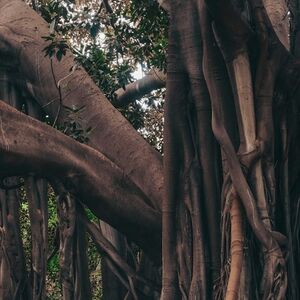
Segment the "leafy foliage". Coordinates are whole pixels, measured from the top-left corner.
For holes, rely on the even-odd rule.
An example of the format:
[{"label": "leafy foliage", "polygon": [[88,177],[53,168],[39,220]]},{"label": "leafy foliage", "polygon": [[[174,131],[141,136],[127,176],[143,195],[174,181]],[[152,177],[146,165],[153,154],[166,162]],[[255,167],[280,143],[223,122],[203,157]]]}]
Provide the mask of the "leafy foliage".
[{"label": "leafy foliage", "polygon": [[59,62],[62,58],[66,53],[66,52],[69,47],[66,41],[67,40],[61,40],[57,39],[57,35],[54,33],[52,33],[48,36],[42,37],[47,41],[51,42],[50,43],[47,47],[44,48],[45,56],[49,56],[51,58],[55,56]]},{"label": "leafy foliage", "polygon": [[71,107],[68,107],[64,106],[64,107],[69,113],[66,119],[62,128],[61,129],[62,132],[76,140],[80,142],[81,143],[87,143],[88,141],[88,136],[92,129],[93,128],[86,126],[84,119],[80,116],[84,109],[84,106],[79,108],[75,106]]},{"label": "leafy foliage", "polygon": [[[50,25],[50,34],[45,39],[51,43],[44,49],[46,55],[60,60],[70,46],[78,61],[81,64],[109,99],[113,102],[115,97],[114,93],[118,88],[124,87],[135,80],[133,74],[135,69],[140,65],[144,72],[154,67],[166,69],[165,55],[167,42],[167,30],[168,20],[165,12],[160,9],[156,1],[149,0],[135,1],[111,1],[109,9],[95,1],[88,1],[79,7],[68,1],[62,1],[52,0],[40,6],[40,13]],[[136,128],[143,132],[145,118],[150,115],[145,113],[145,102],[137,102],[124,109],[119,109],[122,113],[132,124]],[[147,105],[147,109],[154,108],[150,101]],[[63,36],[63,39],[57,38],[57,33]]]}]

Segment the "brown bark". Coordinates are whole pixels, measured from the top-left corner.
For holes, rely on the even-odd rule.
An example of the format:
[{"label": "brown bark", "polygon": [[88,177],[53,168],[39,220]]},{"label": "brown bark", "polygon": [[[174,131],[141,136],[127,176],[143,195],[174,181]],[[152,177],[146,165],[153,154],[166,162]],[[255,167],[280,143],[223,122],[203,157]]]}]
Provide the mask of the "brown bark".
[{"label": "brown bark", "polygon": [[[67,112],[63,108],[59,109],[60,104],[69,107],[84,107],[80,115],[84,121],[83,128],[91,127],[92,131],[89,135],[89,145],[100,151],[123,170],[126,175],[143,191],[148,200],[152,202],[153,207],[161,208],[163,183],[161,155],[146,142],[108,101],[84,70],[79,67],[72,73],[68,72],[75,64],[73,56],[69,53],[59,62],[53,60],[53,70],[51,70],[50,58],[44,56],[43,50],[48,44],[41,37],[49,35],[48,24],[21,0],[0,0],[0,17],[1,21],[0,34],[1,43],[0,48],[1,53],[13,58],[17,63],[20,73],[26,80],[28,89],[36,100],[53,121],[58,117],[58,124],[62,124]],[[59,81],[62,97],[61,102],[57,86]]]},{"label": "brown bark", "polygon": [[171,10],[170,9],[170,5],[171,6],[170,0],[158,0],[158,2],[161,6],[161,7],[167,11]]},{"label": "brown bark", "polygon": [[243,260],[243,250],[244,238],[242,217],[242,213],[241,208],[238,197],[234,191],[232,191],[231,205],[231,209],[230,213],[231,217],[231,264],[230,275],[227,288],[225,300],[232,300],[239,299],[240,280],[241,276]]},{"label": "brown bark", "polygon": [[31,263],[32,267],[30,276],[32,285],[32,299],[45,299],[46,272],[47,266],[48,242],[48,209],[47,204],[48,184],[43,180],[37,180],[34,178],[29,178],[26,182],[26,190],[28,201],[29,212],[31,227],[32,238],[31,239],[32,246],[31,255]]},{"label": "brown bark", "polygon": [[[31,252],[31,268],[30,279],[32,287],[32,299],[45,299],[46,295],[46,275],[47,267],[48,245],[48,183],[43,179],[33,177],[29,177],[25,181],[26,194],[28,201],[30,223],[31,225],[31,243],[32,247]],[[36,103],[31,98],[21,100],[26,101],[26,114],[39,120],[43,120],[43,114]]]},{"label": "brown bark", "polygon": [[219,149],[213,135],[211,124],[211,105],[203,73],[202,66],[203,49],[201,43],[201,35],[199,25],[199,11],[197,14],[197,6],[189,4],[184,10],[184,14],[181,18],[186,20],[185,25],[181,24],[180,33],[181,52],[184,59],[185,67],[188,73],[191,97],[192,97],[192,102],[190,110],[196,110],[196,118],[195,125],[191,124],[196,128],[191,128],[195,135],[195,150],[199,165],[200,180],[203,185],[201,199],[196,200],[201,203],[202,209],[206,213],[202,213],[203,225],[203,230],[207,231],[207,237],[205,237],[209,245],[209,250],[205,253],[207,268],[213,270],[211,278],[207,278],[209,290],[211,290],[214,282],[219,276],[218,272],[220,263],[219,253],[220,249],[219,237],[220,233],[219,223],[220,215],[220,179],[218,174],[220,170],[218,166],[219,162]]},{"label": "brown bark", "polygon": [[59,224],[60,246],[59,252],[60,260],[60,268],[61,266],[60,274],[62,286],[62,291],[63,299],[88,299],[86,300],[92,299],[88,265],[87,251],[86,246],[86,229],[85,224],[81,222],[78,216],[77,207],[75,199],[64,191],[64,189],[59,184],[55,184],[55,189],[58,194],[58,214]]},{"label": "brown bark", "polygon": [[[102,254],[109,259],[109,262],[114,265],[113,269],[118,268],[123,275],[124,279],[126,283],[126,287],[131,286],[131,281],[135,280],[140,283],[139,287],[144,296],[150,296],[148,295],[158,294],[160,287],[155,285],[151,280],[148,280],[137,273],[135,269],[126,262],[119,254],[117,250],[102,234],[99,228],[93,222],[89,221],[82,211],[79,215],[81,222],[86,225],[88,234],[89,233]],[[143,284],[146,288],[142,289],[141,287]],[[129,287],[129,292],[131,289]]]},{"label": "brown bark", "polygon": [[[1,102],[1,132],[2,136],[1,143],[2,152],[0,176],[21,175],[27,175],[33,172],[39,175],[47,174],[47,178],[53,178],[57,177],[62,180],[67,189],[72,192],[87,205],[97,216],[125,233],[140,244],[150,244],[144,249],[152,256],[159,260],[160,244],[160,214],[141,200],[142,194],[140,190],[130,182],[117,166],[113,164],[104,156],[90,147],[78,143],[44,124],[34,120],[12,109]],[[114,189],[107,188],[114,182]],[[13,117],[14,123],[9,122]],[[47,142],[47,148],[43,147]]]},{"label": "brown bark", "polygon": [[267,12],[267,14],[276,33],[280,41],[285,47],[287,49],[291,48],[290,47],[289,36],[289,24],[288,11],[287,2],[284,0],[264,0],[262,1]]},{"label": "brown bark", "polygon": [[[1,210],[1,253],[0,257],[1,263],[1,298],[6,299],[16,298],[17,299],[25,299],[31,295],[28,284],[28,276],[25,264],[25,259],[22,242],[19,216],[20,202],[20,196],[19,191],[15,189],[5,190],[1,190]],[[0,73],[0,97],[3,97],[11,106],[20,108],[22,104],[18,91],[11,82],[11,80],[13,73],[7,65],[3,64]],[[18,178],[14,177],[6,181],[7,186],[17,186],[21,183]]]},{"label": "brown bark", "polygon": [[[241,154],[245,151],[252,151],[255,140],[255,121],[253,105],[253,97],[252,95],[250,66],[247,57],[247,50],[245,42],[246,40],[239,32],[239,27],[235,31],[232,26],[232,33],[236,34],[235,38],[233,34],[234,44],[228,45],[228,34],[224,28],[230,28],[230,21],[233,25],[236,20],[227,20],[228,25],[224,26],[223,20],[217,13],[215,14],[217,25],[217,32],[218,42],[221,48],[224,59],[227,63],[227,67],[231,77],[231,81],[235,96],[240,133],[240,140],[241,144],[239,152]],[[267,249],[266,256],[265,275],[263,279],[264,293],[264,298],[268,297],[272,294],[278,294],[277,298],[282,298],[285,292],[286,286],[285,264],[280,247],[277,243],[281,244],[282,241],[277,234],[268,232],[270,227],[262,223],[260,219],[261,217],[256,210],[255,205],[255,198],[251,195],[251,201],[254,206],[251,209],[244,200],[242,194],[238,191],[245,208],[247,216],[256,236]],[[228,156],[229,144],[222,124],[215,123],[214,132],[222,146],[226,155],[231,179],[236,189],[241,188],[242,182],[238,184],[235,180],[242,177],[242,172],[240,175],[234,174],[232,162],[232,158],[234,151],[230,150],[231,154]],[[216,81],[217,77],[214,75],[214,81],[209,80],[209,88],[211,95],[214,100],[218,94],[216,91],[217,87]],[[255,188],[259,187],[259,191],[255,191],[259,202],[265,203],[266,195],[265,190],[258,186]],[[255,181],[262,186],[264,179],[260,169],[255,168]],[[217,108],[217,104],[213,102],[213,112],[219,112],[214,118],[217,123],[221,115]],[[271,276],[279,264],[280,274],[280,279]],[[248,157],[248,162],[241,157],[240,160],[246,167],[251,169],[251,164]],[[212,56],[212,43],[207,54]],[[259,231],[254,228],[259,224],[256,221],[260,222]],[[276,259],[271,253],[275,251],[277,255]],[[265,120],[269,122],[270,118],[264,115]],[[276,280],[281,280],[281,284],[277,284]],[[255,223],[251,221],[251,217],[255,219]],[[217,75],[215,71],[210,74]],[[276,77],[276,71],[272,74]],[[209,64],[206,68],[209,70]],[[237,161],[233,164],[239,164]],[[247,182],[243,180],[246,186]],[[271,84],[268,88],[272,88]],[[219,89],[221,92],[221,85]]]},{"label": "brown bark", "polygon": [[[299,66],[288,51],[285,19],[281,4],[264,7],[264,2],[259,0],[249,1],[249,7],[239,0],[209,1],[173,1],[170,10],[170,27],[168,61],[167,97],[165,108],[165,136],[164,159],[165,195],[162,204],[163,225],[162,232],[163,283],[161,299],[256,299],[297,299],[298,291],[296,284],[299,274],[298,263],[300,222],[299,189],[299,123]],[[2,130],[0,136],[3,155],[0,159],[1,166],[15,168],[13,173],[6,169],[0,171],[1,175],[32,172],[60,179],[71,194],[80,197],[98,215],[133,239],[159,262],[160,256],[160,206],[162,178],[153,180],[154,186],[150,187],[153,173],[158,170],[161,177],[160,160],[156,157],[156,165],[146,174],[141,173],[153,157],[151,152],[137,137],[138,151],[127,148],[124,155],[119,151],[137,138],[119,117],[109,121],[109,130],[103,124],[115,111],[103,100],[96,104],[96,98],[101,96],[85,78],[81,82],[85,92],[74,87],[84,73],[78,70],[68,78],[66,64],[71,61],[69,56],[59,65],[53,62],[65,103],[85,103],[84,117],[91,124],[99,117],[104,119],[93,124],[103,126],[103,132],[91,135],[91,144],[105,155],[62,136],[44,125],[27,118],[0,104]],[[17,27],[26,19],[15,20],[13,14],[2,17],[6,20],[11,20],[10,29],[0,29],[0,34],[8,31],[7,41],[16,42],[10,49],[20,49],[18,43],[22,41],[20,69],[32,85],[32,93],[45,108],[53,119],[57,116],[57,105],[51,100],[45,102],[45,96],[57,97],[56,81],[49,85],[51,77],[28,68],[37,64],[28,54],[27,42],[36,41],[32,49],[39,50],[42,44],[31,32],[25,33]],[[150,285],[124,261],[93,224],[85,222],[98,246],[111,258],[106,261],[128,291],[126,299],[141,297],[137,282],[147,289]],[[131,172],[135,159],[130,160],[130,166],[123,166],[130,155],[138,155],[137,171]],[[44,72],[49,61],[37,55],[40,68]],[[104,139],[110,137],[112,129],[120,130],[107,147]],[[51,138],[48,150],[40,151],[45,137]],[[0,1],[0,6],[5,2],[4,11],[10,12],[8,1]],[[62,110],[58,119],[61,123],[66,113]],[[146,162],[140,162],[146,148]],[[8,122],[13,118],[17,121],[13,126]],[[115,148],[117,137],[120,141],[119,148]],[[22,7],[19,1],[14,0],[18,7]],[[35,19],[28,11],[29,20]],[[57,146],[64,150],[58,154]],[[213,293],[213,282],[217,288]],[[130,131],[125,132],[123,125]],[[114,191],[110,188],[114,182]]]},{"label": "brown bark", "polygon": [[[26,299],[31,294],[27,294],[27,274],[22,242],[20,234],[19,209],[19,196],[17,191],[6,191],[0,190],[0,225],[1,229],[0,240],[1,247],[0,256],[0,298],[4,300],[15,299]],[[10,185],[16,183],[16,179],[14,179],[9,181]]]},{"label": "brown bark", "polygon": [[[101,264],[102,284],[103,292],[102,294],[103,300],[117,299],[124,298],[126,291],[124,287],[120,281],[111,270],[107,261],[107,257],[103,257],[101,260]],[[112,243],[119,253],[119,255],[122,255],[123,259],[126,259],[127,254],[126,247],[126,237],[118,232],[113,228],[104,222],[100,221],[101,231],[107,240]]]},{"label": "brown bark", "polygon": [[[89,142],[92,147],[105,152],[115,164],[124,166],[123,172],[131,177],[136,177],[140,191],[144,189],[143,184],[148,185],[146,193],[139,193],[149,205],[151,201],[153,207],[160,209],[161,204],[162,186],[162,167],[160,155],[145,142],[108,102],[90,79],[85,72],[79,69],[69,77],[69,68],[74,64],[73,57],[68,54],[64,62],[60,63],[54,62],[52,71],[50,60],[45,58],[42,49],[48,44],[40,38],[49,34],[48,25],[44,22],[19,0],[14,3],[1,1],[0,5],[2,6],[1,13],[5,14],[10,25],[8,27],[16,34],[11,25],[15,24],[16,28],[20,28],[26,24],[30,27],[35,22],[39,23],[36,28],[31,28],[23,32],[24,35],[14,46],[23,48],[23,58],[18,55],[14,58],[24,62],[24,66],[19,69],[22,74],[23,78],[26,77],[28,90],[32,92],[33,98],[37,99],[46,112],[54,120],[59,116],[57,125],[64,123],[66,114],[59,108],[60,102],[57,88],[58,82],[61,84],[62,100],[62,104],[70,106],[84,107],[83,111],[80,116],[85,120],[83,125],[85,128],[92,127],[92,131],[89,135]],[[32,44],[28,47],[28,32],[32,32]],[[43,65],[46,69],[40,73],[32,72],[32,68],[36,68],[40,71]],[[21,15],[23,13],[25,23],[20,27]],[[48,100],[44,101],[38,99],[45,94]],[[49,75],[48,78],[39,75],[42,73]],[[29,61],[25,62],[29,58],[33,64],[30,68]],[[15,35],[17,39],[21,37],[22,33]],[[110,147],[116,150],[115,155],[111,151]],[[17,18],[17,23],[12,22],[14,18]],[[128,143],[133,139],[136,144]],[[21,41],[24,37],[27,42],[24,43]],[[82,85],[79,94],[77,88]],[[6,31],[6,27],[2,26],[3,31]],[[31,46],[36,45],[35,51]],[[136,150],[141,148],[142,152]],[[1,15],[1,20],[5,21]],[[32,21],[27,21],[32,17]],[[151,164],[146,162],[151,160]],[[136,172],[141,166],[141,170]],[[8,13],[4,13],[7,9]],[[84,89],[85,93],[81,93]]]},{"label": "brown bark", "polygon": [[134,82],[129,84],[123,88],[118,89],[115,93],[116,98],[114,102],[114,106],[118,107],[122,107],[127,105],[141,98],[145,95],[149,93],[154,90],[164,87],[166,83],[166,74],[158,69],[152,69],[147,75],[140,79]]}]

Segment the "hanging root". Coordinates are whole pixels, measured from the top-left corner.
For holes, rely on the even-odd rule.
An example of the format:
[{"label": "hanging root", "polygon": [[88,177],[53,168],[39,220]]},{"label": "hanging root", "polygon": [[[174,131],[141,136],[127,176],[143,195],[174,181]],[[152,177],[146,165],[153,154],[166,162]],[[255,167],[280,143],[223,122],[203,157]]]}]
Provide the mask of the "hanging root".
[{"label": "hanging root", "polygon": [[262,288],[261,294],[263,294],[263,300],[280,300],[286,299],[287,280],[286,271],[286,265],[285,261],[282,256],[278,256],[278,251],[280,254],[280,249],[273,249],[275,250],[270,250],[265,253],[265,262],[264,271],[261,288]]},{"label": "hanging root", "polygon": [[233,300],[238,299],[239,295],[240,285],[240,280],[243,262],[243,255],[244,235],[243,228],[242,213],[240,203],[237,195],[235,191],[232,191],[231,196],[232,203],[231,204],[231,212],[230,210],[231,218],[231,261],[230,274],[226,294],[225,300]]},{"label": "hanging root", "polygon": [[33,299],[40,299],[45,297],[46,289],[45,291],[46,281],[47,255],[48,247],[48,213],[47,202],[48,198],[47,194],[48,190],[47,182],[41,179],[31,177],[26,180],[25,186],[28,199],[29,211],[32,235],[32,266],[33,288]]},{"label": "hanging root", "polygon": [[[24,254],[22,242],[20,234],[19,211],[19,193],[15,190],[6,191],[0,190],[0,299],[6,300],[11,299],[21,299],[22,296],[27,297],[25,290],[27,272],[26,270]],[[18,182],[17,178],[13,178],[11,183],[15,183]]]},{"label": "hanging root", "polygon": [[[272,272],[265,271],[264,282],[263,280],[264,298],[265,300],[271,292],[278,300],[286,293],[286,279],[283,255],[279,245],[281,242],[281,235],[277,233],[272,233],[262,220],[257,206],[257,202],[253,190],[240,166],[240,162],[237,155],[222,119],[222,107],[221,103],[225,102],[224,92],[226,88],[227,81],[225,77],[225,72],[222,68],[222,63],[226,60],[235,97],[240,136],[240,147],[239,151],[242,153],[251,151],[255,148],[256,140],[255,115],[253,103],[253,98],[252,81],[246,44],[242,40],[232,47],[238,47],[235,49],[228,48],[228,44],[222,44],[222,33],[219,37],[215,29],[215,35],[218,39],[220,49],[223,57],[220,59],[220,53],[216,47],[211,28],[211,21],[207,19],[203,33],[204,55],[204,73],[212,103],[213,116],[212,120],[214,133],[216,138],[221,145],[227,159],[229,173],[234,187],[243,204],[247,218],[255,235],[272,259],[266,259],[265,270],[272,270]],[[261,182],[263,177],[255,173],[255,179]],[[260,197],[264,197],[264,190],[262,189]],[[230,52],[233,56],[229,56]]]}]

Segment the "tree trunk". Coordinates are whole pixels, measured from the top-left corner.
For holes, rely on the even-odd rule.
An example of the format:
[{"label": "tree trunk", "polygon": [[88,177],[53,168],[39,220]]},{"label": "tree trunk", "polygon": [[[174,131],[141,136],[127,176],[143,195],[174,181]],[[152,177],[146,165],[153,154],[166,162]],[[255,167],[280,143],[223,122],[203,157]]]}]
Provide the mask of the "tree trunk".
[{"label": "tree trunk", "polygon": [[[60,181],[71,195],[79,198],[100,217],[140,245],[153,261],[159,265],[162,257],[162,300],[187,299],[299,299],[300,212],[299,106],[300,84],[300,65],[289,50],[291,41],[292,50],[297,56],[299,51],[296,41],[298,37],[297,29],[289,36],[286,1],[238,0],[189,0],[161,1],[169,11],[170,17],[164,135],[164,187],[161,159],[107,101],[83,70],[74,67],[73,57],[68,53],[60,63],[43,57],[42,50],[47,44],[40,37],[48,34],[47,25],[19,0],[0,0],[0,52],[18,65],[20,77],[27,80],[26,87],[51,118],[61,125],[68,116],[66,106],[80,108],[83,128],[92,127],[88,146],[82,145],[50,128],[21,114],[1,103],[0,129],[1,165],[0,176],[27,175],[32,172]],[[126,262],[92,222],[80,211],[79,219],[86,227],[98,247],[108,258],[106,262],[128,291],[126,299],[152,296],[148,289],[156,290],[157,286],[144,278]],[[4,293],[11,293],[13,282],[1,276],[1,284],[10,287]],[[299,16],[299,1],[291,1],[291,12]],[[7,269],[8,260],[1,260],[1,269]],[[77,267],[78,274],[85,274],[83,265]],[[83,249],[77,249],[84,261]],[[3,214],[4,227],[7,214]]]},{"label": "tree trunk", "polygon": [[[290,59],[288,40],[287,20],[283,17],[287,11],[283,1],[274,2],[250,1],[250,8],[242,1],[178,1],[172,3],[170,10],[170,24],[165,114],[164,159],[166,193],[163,205],[163,282],[162,299],[188,298],[193,299],[219,298],[234,299],[255,298],[259,294],[260,299],[284,299],[288,293],[292,299],[297,299],[293,256],[287,261],[285,255],[285,245],[293,252],[292,239],[290,232],[292,216],[289,207],[291,201],[288,190],[289,167],[285,157],[274,151],[280,144],[274,137],[274,126],[283,126],[273,117],[276,94],[288,87],[276,86],[276,79],[284,70],[285,62]],[[214,170],[214,166],[208,166],[203,158],[216,161],[218,156],[209,157],[214,151],[206,152],[202,149],[213,149],[212,144],[200,144],[198,153],[197,146],[200,141],[210,141],[209,137],[201,138],[201,132],[209,133],[209,128],[200,116],[201,109],[209,112],[209,105],[212,111],[211,120],[213,134],[220,146],[222,161],[222,219],[216,212],[220,200],[208,191],[209,182],[217,191],[218,181],[213,182],[212,170],[206,182],[204,176],[209,169]],[[212,255],[217,246],[214,241],[217,236],[217,225],[203,226],[203,220],[209,224],[221,224],[222,240],[221,279],[215,282],[216,289],[214,295],[209,294],[212,289],[211,276],[213,280],[219,279],[209,268],[209,257],[218,259],[218,254]],[[255,246],[248,243],[249,250],[243,246],[251,234],[258,240],[263,277],[248,269],[257,264],[247,253]],[[274,203],[278,203],[277,196],[286,203],[285,227],[277,220]],[[277,160],[283,162],[284,179],[275,172],[275,154]],[[240,13],[251,17],[256,34],[255,38],[246,19],[241,17]],[[288,131],[286,122],[281,133],[285,150],[288,143],[285,139]],[[182,232],[190,238],[182,245]],[[194,125],[196,111],[199,128]],[[239,200],[243,205],[245,216],[239,206]],[[256,55],[251,52],[257,42]],[[229,109],[228,105],[235,107],[235,112]],[[184,215],[185,222],[179,222]],[[255,281],[261,281],[261,288]],[[214,244],[209,249],[209,241]],[[238,128],[238,133],[234,127],[235,123]],[[231,214],[233,220],[228,222]],[[284,188],[278,188],[282,183]],[[256,288],[251,290],[251,284]]]}]

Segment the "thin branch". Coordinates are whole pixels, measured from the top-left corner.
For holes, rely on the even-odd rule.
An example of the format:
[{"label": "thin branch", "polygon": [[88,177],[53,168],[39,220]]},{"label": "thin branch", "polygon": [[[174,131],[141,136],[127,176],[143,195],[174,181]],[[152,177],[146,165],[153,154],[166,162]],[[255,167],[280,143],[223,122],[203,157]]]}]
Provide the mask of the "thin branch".
[{"label": "thin branch", "polygon": [[158,69],[152,69],[146,76],[134,82],[129,84],[124,88],[120,88],[114,93],[116,97],[114,104],[117,107],[123,107],[141,98],[145,95],[149,93],[154,90],[164,87],[166,83],[166,74]]}]

